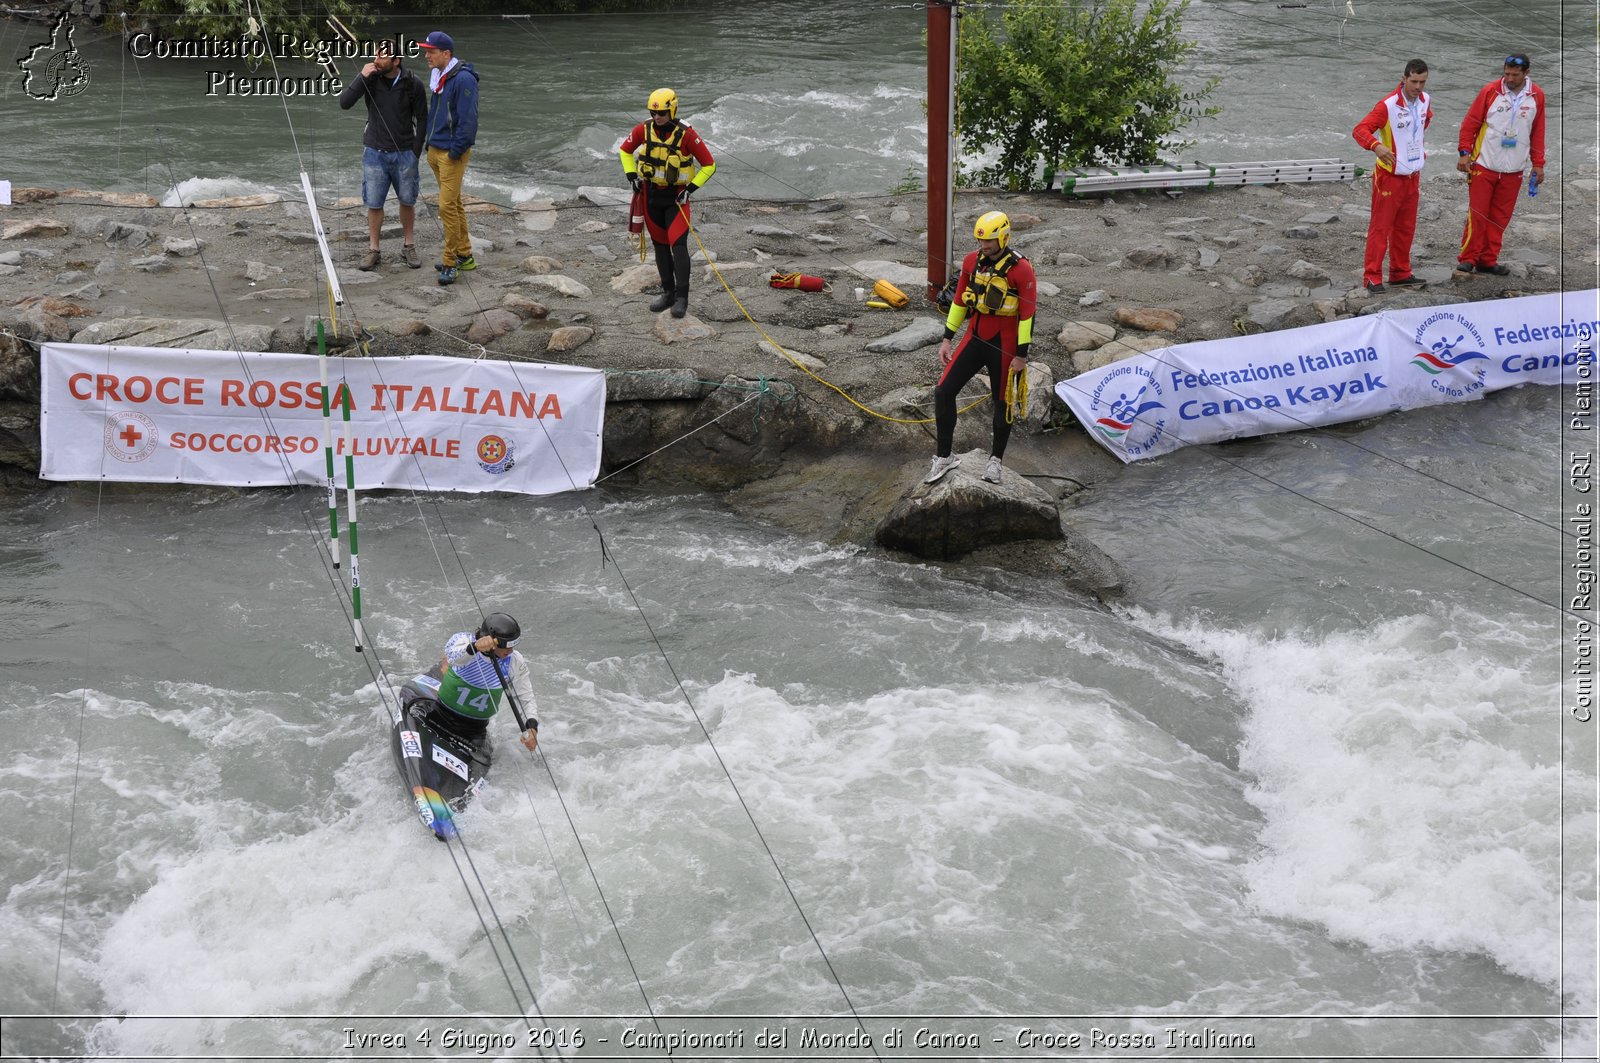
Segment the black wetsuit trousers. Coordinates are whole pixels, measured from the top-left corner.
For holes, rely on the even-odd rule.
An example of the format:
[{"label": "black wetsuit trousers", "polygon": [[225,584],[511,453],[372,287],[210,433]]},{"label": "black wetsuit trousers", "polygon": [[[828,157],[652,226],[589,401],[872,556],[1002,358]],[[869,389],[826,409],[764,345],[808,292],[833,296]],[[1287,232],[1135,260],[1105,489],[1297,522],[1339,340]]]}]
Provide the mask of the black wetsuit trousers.
[{"label": "black wetsuit trousers", "polygon": [[[656,263],[663,291],[674,293],[677,298],[687,298],[690,284],[690,254],[688,248],[688,234],[686,230],[673,244],[654,242]],[[646,212],[661,232],[670,232],[673,224],[678,218],[678,208],[674,188],[659,192],[653,186],[646,195]]]},{"label": "black wetsuit trousers", "polygon": [[948,366],[935,389],[936,455],[947,456],[951,453],[957,416],[957,398],[963,387],[982,369],[987,368],[990,380],[993,415],[993,440],[991,455],[1002,458],[1012,429],[1006,415],[1003,369],[1004,354],[1000,337],[988,341],[970,334]]}]

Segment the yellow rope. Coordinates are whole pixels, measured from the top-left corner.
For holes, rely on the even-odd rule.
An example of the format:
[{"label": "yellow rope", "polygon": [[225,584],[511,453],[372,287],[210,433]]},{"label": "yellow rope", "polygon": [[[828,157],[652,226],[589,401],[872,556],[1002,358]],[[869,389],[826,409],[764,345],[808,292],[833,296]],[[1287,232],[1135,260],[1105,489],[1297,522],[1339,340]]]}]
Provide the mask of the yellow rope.
[{"label": "yellow rope", "polygon": [[1027,369],[1025,365],[1020,371],[1014,373],[1008,372],[1004,390],[1004,400],[1006,404],[1006,420],[1009,425],[1019,420],[1025,420],[1027,413],[1028,392]]},{"label": "yellow rope", "polygon": [[[853,405],[864,412],[888,422],[912,425],[934,423],[934,418],[909,419],[896,418],[881,413],[863,404],[836,385],[819,376],[799,361],[767,333],[742,304],[716,265],[680,203],[679,210],[712,270],[745,318],[761,336],[797,368],[821,384],[837,393]],[[985,401],[986,397],[957,412],[964,413]]]}]

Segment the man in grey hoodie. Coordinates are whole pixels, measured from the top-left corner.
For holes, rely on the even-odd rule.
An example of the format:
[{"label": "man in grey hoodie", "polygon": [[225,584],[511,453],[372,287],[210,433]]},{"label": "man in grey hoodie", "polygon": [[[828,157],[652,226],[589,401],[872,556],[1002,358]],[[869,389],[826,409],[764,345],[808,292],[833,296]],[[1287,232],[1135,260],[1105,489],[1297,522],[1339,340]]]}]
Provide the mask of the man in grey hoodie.
[{"label": "man in grey hoodie", "polygon": [[419,192],[419,160],[425,141],[428,95],[426,87],[416,75],[405,69],[390,40],[377,40],[373,58],[339,95],[340,108],[348,110],[360,99],[366,102],[367,119],[363,135],[363,200],[368,212],[369,249],[359,268],[370,272],[380,261],[380,237],[385,201],[392,185],[398,202],[403,232],[402,261],[411,268],[420,268],[422,262],[414,244],[415,203]]}]

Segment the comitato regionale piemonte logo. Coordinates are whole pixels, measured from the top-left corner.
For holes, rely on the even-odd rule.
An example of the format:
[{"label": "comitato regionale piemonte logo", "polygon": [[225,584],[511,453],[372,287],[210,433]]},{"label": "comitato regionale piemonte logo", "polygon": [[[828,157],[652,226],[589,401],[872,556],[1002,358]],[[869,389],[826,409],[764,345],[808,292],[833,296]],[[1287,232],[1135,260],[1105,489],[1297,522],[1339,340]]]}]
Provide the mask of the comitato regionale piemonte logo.
[{"label": "comitato regionale piemonte logo", "polygon": [[23,88],[26,95],[35,100],[56,101],[81,93],[88,86],[90,79],[88,63],[74,44],[74,31],[68,12],[63,11],[55,20],[48,40],[31,48],[26,56],[17,62],[23,73]]}]

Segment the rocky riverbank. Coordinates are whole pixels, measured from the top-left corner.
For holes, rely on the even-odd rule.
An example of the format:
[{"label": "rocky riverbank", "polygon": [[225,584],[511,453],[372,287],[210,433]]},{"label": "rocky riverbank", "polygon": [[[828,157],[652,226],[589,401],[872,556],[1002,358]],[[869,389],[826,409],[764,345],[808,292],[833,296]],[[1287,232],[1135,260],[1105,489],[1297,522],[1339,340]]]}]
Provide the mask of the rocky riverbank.
[{"label": "rocky riverbank", "polygon": [[[365,211],[353,200],[322,209],[347,302],[337,346],[365,337],[370,354],[490,355],[600,367],[611,374],[603,466],[615,483],[720,491],[733,507],[823,540],[869,542],[918,480],[932,451],[930,413],[942,313],[923,299],[925,205],[920,195],[781,203],[696,197],[696,275],[687,319],[648,313],[656,273],[629,241],[622,190],[605,187],[564,203],[472,204],[469,219],[479,267],[449,288],[434,283],[439,229],[432,206],[419,207],[420,271],[404,266],[392,201],[377,270],[355,269],[366,249]],[[1139,350],[1415,306],[1593,286],[1597,277],[1593,229],[1599,185],[1592,172],[1555,179],[1518,205],[1503,257],[1510,276],[1451,279],[1466,199],[1463,179],[1452,171],[1426,178],[1413,265],[1428,287],[1371,296],[1359,284],[1369,193],[1368,182],[1247,187],[1175,195],[1147,192],[1093,198],[965,192],[957,196],[957,249],[965,254],[974,217],[996,207],[1012,215],[1015,246],[1033,262],[1040,279],[1029,414],[1008,448],[1008,482],[961,513],[991,512],[1012,492],[1019,526],[1035,527],[1037,501],[1053,502],[1115,474],[1120,465],[1091,442],[1050,393],[1053,382]],[[313,350],[309,323],[328,304],[306,205],[271,195],[163,208],[145,196],[17,188],[14,205],[0,210],[0,467],[10,484],[38,484],[38,347],[43,340],[281,351]],[[1088,587],[1110,591],[1118,581],[1068,529],[1068,545],[1035,545],[1029,564],[1059,567]],[[956,450],[976,453],[943,487],[950,497],[973,495],[988,442],[988,413],[983,407],[961,418]],[[886,278],[914,297],[905,311],[870,309],[854,292]],[[821,275],[832,291],[814,293],[769,287],[772,272]],[[928,557],[965,554],[948,544]]]}]

